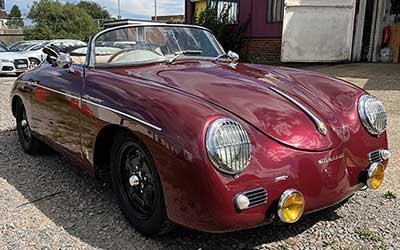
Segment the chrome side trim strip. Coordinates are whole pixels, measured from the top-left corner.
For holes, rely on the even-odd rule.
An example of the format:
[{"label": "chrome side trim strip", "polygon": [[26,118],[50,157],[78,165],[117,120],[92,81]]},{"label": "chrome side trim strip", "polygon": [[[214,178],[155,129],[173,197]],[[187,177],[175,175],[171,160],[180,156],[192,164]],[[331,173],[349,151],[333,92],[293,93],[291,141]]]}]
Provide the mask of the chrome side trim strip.
[{"label": "chrome side trim strip", "polygon": [[120,115],[123,116],[147,126],[152,128],[158,131],[162,131],[162,129],[152,124],[142,120],[138,118],[120,111],[113,109],[103,105],[84,99],[81,101],[91,105],[99,107]]},{"label": "chrome side trim strip", "polygon": [[316,125],[317,129],[321,135],[326,136],[328,132],[327,127],[317,116],[310,111],[303,105],[293,98],[285,93],[274,87],[269,87],[271,90],[278,94],[282,96],[297,106],[305,113],[309,116],[314,123]]},{"label": "chrome side trim strip", "polygon": [[29,82],[27,83],[37,87],[42,88],[49,91],[65,96],[78,100],[79,100],[79,105],[82,102],[102,108],[123,116],[140,123],[154,129],[158,131],[162,131],[163,130],[159,127],[133,116],[117,110],[108,107],[88,100],[86,99],[81,99],[81,97],[76,96],[72,95],[56,90],[49,88],[33,82]]}]

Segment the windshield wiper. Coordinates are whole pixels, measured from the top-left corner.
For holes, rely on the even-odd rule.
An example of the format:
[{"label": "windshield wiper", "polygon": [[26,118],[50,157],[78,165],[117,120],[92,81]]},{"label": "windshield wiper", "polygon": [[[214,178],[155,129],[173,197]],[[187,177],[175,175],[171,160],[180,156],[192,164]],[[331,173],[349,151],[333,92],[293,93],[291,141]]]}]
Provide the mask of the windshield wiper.
[{"label": "windshield wiper", "polygon": [[200,50],[185,50],[183,51],[179,51],[175,53],[175,56],[168,60],[167,63],[172,63],[177,60],[177,59],[183,55],[201,55],[203,52]]},{"label": "windshield wiper", "polygon": [[226,58],[230,60],[231,62],[235,62],[239,60],[239,55],[237,53],[230,51],[227,53],[225,53],[220,55],[213,59],[214,62],[218,61],[222,58]]},{"label": "windshield wiper", "polygon": [[215,58],[211,60],[216,61],[218,61],[223,58],[226,58],[231,60],[232,61],[233,61],[229,56],[228,54],[222,54],[218,56]]}]

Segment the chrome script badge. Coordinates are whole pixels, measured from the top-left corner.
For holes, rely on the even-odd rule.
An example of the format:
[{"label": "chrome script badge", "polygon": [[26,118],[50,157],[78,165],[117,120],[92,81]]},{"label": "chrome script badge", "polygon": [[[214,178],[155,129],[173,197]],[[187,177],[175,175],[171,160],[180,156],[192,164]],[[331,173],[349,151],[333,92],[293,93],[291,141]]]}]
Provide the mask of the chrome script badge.
[{"label": "chrome script badge", "polygon": [[322,159],[317,162],[320,164],[320,165],[328,163],[344,158],[344,153],[341,154],[333,157],[331,157],[326,159]]}]

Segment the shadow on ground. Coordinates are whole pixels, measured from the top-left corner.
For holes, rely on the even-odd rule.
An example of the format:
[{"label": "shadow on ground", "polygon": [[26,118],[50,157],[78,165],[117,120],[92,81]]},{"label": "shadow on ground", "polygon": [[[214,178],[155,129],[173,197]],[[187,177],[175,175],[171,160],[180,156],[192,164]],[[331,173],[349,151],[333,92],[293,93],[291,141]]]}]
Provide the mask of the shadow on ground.
[{"label": "shadow on ground", "polygon": [[[102,182],[88,177],[79,169],[61,156],[55,153],[51,155],[33,157],[23,154],[17,141],[16,132],[0,132],[0,139],[3,149],[0,150],[0,176],[16,189],[29,201],[34,203],[27,204],[23,203],[14,208],[10,208],[15,214],[22,210],[36,208],[54,223],[63,228],[71,235],[94,247],[108,249],[133,249],[137,248],[148,249],[250,249],[263,244],[284,240],[301,233],[310,228],[319,221],[332,221],[340,218],[335,212],[333,208],[314,214],[305,216],[299,223],[292,225],[275,224],[233,233],[219,234],[208,234],[181,228],[165,236],[151,239],[142,236],[130,228],[120,212],[113,198],[109,187]],[[24,163],[15,165],[15,158]],[[40,200],[36,200],[46,196],[50,197]]]},{"label": "shadow on ground", "polygon": [[301,68],[312,71],[316,71],[327,74],[337,77],[344,78],[352,78],[356,83],[359,79],[361,84],[356,84],[368,91],[371,90],[400,90],[400,64],[371,64],[363,63],[361,64],[345,64],[335,65],[299,66]]}]

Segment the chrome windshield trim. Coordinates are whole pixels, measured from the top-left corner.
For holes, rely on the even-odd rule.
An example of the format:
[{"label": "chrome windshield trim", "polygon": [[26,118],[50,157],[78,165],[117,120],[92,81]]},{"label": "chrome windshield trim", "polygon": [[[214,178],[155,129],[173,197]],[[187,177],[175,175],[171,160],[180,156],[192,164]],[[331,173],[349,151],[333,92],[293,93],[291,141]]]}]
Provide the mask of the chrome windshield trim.
[{"label": "chrome windshield trim", "polygon": [[33,82],[28,82],[33,86],[35,86],[64,96],[78,100],[79,100],[79,106],[81,106],[81,102],[84,102],[88,104],[92,105],[108,110],[112,112],[128,118],[135,121],[154,129],[161,132],[162,130],[161,128],[143,120],[136,117],[106,106],[90,101],[86,99],[82,99],[81,97],[72,95],[50,88],[41,85]]},{"label": "chrome windshield trim", "polygon": [[135,121],[147,126],[161,132],[162,130],[161,128],[143,120],[136,117],[120,111],[103,105],[90,101],[86,99],[82,99],[82,102],[84,102],[91,105],[99,107],[120,115],[128,118]]},{"label": "chrome windshield trim", "polygon": [[274,87],[269,87],[271,90],[278,94],[282,96],[294,104],[298,107],[305,113],[309,116],[316,126],[318,131],[321,135],[326,136],[328,132],[327,127],[320,119],[303,105],[299,102],[293,98],[282,91]]},{"label": "chrome windshield trim", "polygon": [[[95,65],[95,60],[96,56],[95,51],[95,44],[98,37],[108,32],[115,30],[127,28],[138,27],[182,27],[199,29],[204,30],[214,35],[214,33],[209,29],[201,26],[184,24],[167,24],[163,23],[143,22],[138,22],[138,23],[123,25],[109,28],[101,31],[94,35],[90,40],[88,44],[88,51],[86,59],[85,66],[93,68]],[[215,38],[214,38],[219,47],[221,48],[223,52],[224,52],[223,48],[219,41]]]}]

